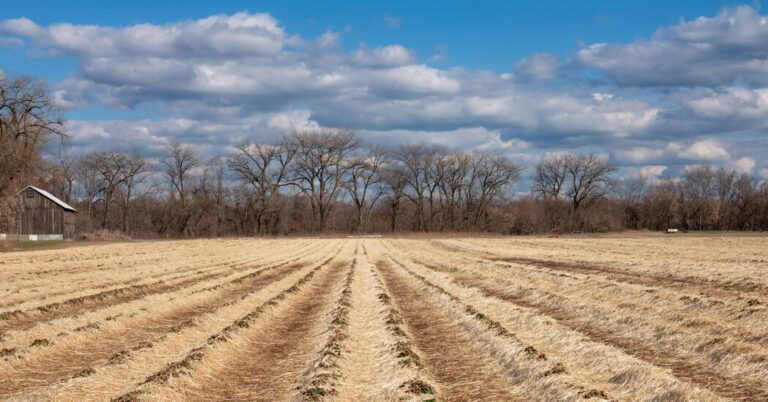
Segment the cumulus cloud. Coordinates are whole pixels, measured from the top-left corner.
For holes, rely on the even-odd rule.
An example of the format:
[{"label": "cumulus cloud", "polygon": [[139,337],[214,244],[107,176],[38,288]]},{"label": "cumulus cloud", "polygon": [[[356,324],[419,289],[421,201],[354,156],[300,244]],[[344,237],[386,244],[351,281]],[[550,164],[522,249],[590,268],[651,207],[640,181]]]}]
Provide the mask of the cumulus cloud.
[{"label": "cumulus cloud", "polygon": [[727,8],[714,17],[700,17],[692,21],[684,21],[675,26],[659,30],[652,39],[623,44],[596,43],[586,46],[577,53],[577,60],[589,66],[598,68],[609,78],[620,85],[645,86],[706,86],[730,84],[741,81],[764,83],[768,69],[768,24],[765,17],[749,6],[741,6],[734,8]]},{"label": "cumulus cloud", "polygon": [[208,57],[220,55],[269,55],[281,51],[286,41],[286,36],[273,17],[265,13],[253,14],[242,12],[230,16],[217,15],[198,20],[161,25],[147,24],[137,24],[121,28],[63,23],[51,25],[46,29],[40,27],[28,19],[6,20],[0,25],[0,29],[8,33],[32,39],[39,45],[56,49],[69,54],[97,57],[153,56],[158,57],[180,56],[189,57]]},{"label": "cumulus cloud", "polygon": [[662,180],[662,176],[668,171],[668,167],[664,165],[642,165],[640,166],[634,166],[625,168],[624,171],[623,179],[640,176],[644,177],[648,182],[652,183],[656,183]]},{"label": "cumulus cloud", "polygon": [[724,161],[730,159],[730,155],[726,149],[718,142],[714,140],[707,139],[694,142],[693,144],[686,148],[682,149],[678,152],[678,155],[683,158],[692,160],[713,161]]},{"label": "cumulus cloud", "polygon": [[540,82],[549,80],[555,77],[557,72],[558,64],[557,58],[550,54],[542,53],[538,53],[527,59],[520,61],[515,65],[517,74],[523,78]]},{"label": "cumulus cloud", "polygon": [[25,17],[20,17],[22,18],[9,19],[0,22],[0,31],[13,35],[31,38],[41,37],[41,36],[45,35],[46,31],[31,20]]},{"label": "cumulus cloud", "polygon": [[[538,53],[513,65],[512,73],[437,67],[429,62],[444,60],[445,45],[437,46],[438,56],[420,60],[415,51],[399,43],[373,47],[362,44],[351,51],[342,46],[344,32],[328,31],[313,39],[292,34],[269,14],[245,12],[163,24],[137,24],[120,27],[63,23],[41,26],[26,18],[0,21],[0,46],[28,46],[28,54],[64,55],[77,62],[77,70],[53,87],[54,102],[65,108],[108,108],[132,111],[138,118],[114,121],[72,121],[70,128],[75,145],[85,148],[110,147],[120,138],[126,144],[155,151],[171,140],[182,140],[213,151],[222,151],[241,138],[258,133],[271,138],[294,128],[340,127],[355,128],[371,140],[393,144],[417,140],[455,148],[500,150],[525,161],[556,149],[585,150],[610,153],[613,161],[627,168],[672,169],[684,163],[716,163],[754,171],[766,158],[749,152],[759,149],[760,130],[768,130],[768,89],[759,85],[768,46],[757,10],[741,7],[660,30],[652,38],[624,44],[588,44],[571,57]],[[609,79],[597,84],[578,75],[588,70]],[[147,119],[141,111],[152,110],[151,116],[165,115],[165,119]]]},{"label": "cumulus cloud", "polygon": [[751,174],[753,172],[756,165],[756,161],[750,157],[744,157],[730,162],[729,165],[739,173]]},{"label": "cumulus cloud", "polygon": [[616,150],[614,157],[621,163],[631,164],[644,163],[651,161],[658,160],[664,157],[666,153],[666,149],[659,149],[647,147],[634,147],[632,148]]},{"label": "cumulus cloud", "polygon": [[453,130],[439,131],[415,130],[365,130],[360,133],[369,140],[387,145],[394,145],[404,143],[424,143],[444,146],[456,149],[474,149],[520,151],[530,148],[531,144],[518,138],[502,139],[501,131],[492,130],[482,127],[465,127]]},{"label": "cumulus cloud", "polygon": [[662,165],[651,165],[647,166],[640,167],[640,172],[643,176],[652,178],[656,179],[660,178],[663,173],[667,170],[667,167]]},{"label": "cumulus cloud", "polygon": [[392,66],[403,66],[414,62],[415,58],[412,51],[400,45],[390,45],[371,49],[364,48],[357,51],[353,56],[353,60],[360,65],[367,66],[377,66],[381,67]]},{"label": "cumulus cloud", "polygon": [[96,121],[74,120],[69,121],[70,142],[75,152],[86,152],[94,150],[120,148],[124,150],[141,149],[151,157],[161,155],[173,142],[181,142],[194,145],[196,149],[205,155],[224,155],[230,152],[237,143],[246,139],[255,139],[268,142],[275,141],[283,134],[292,130],[311,130],[319,128],[319,124],[311,119],[310,112],[295,110],[283,112],[262,113],[240,118],[232,118],[220,121],[214,121],[207,119],[181,118],[169,118],[161,120],[140,119],[128,120],[106,120]]},{"label": "cumulus cloud", "polygon": [[682,105],[687,111],[683,117],[697,122],[699,127],[707,130],[709,125],[712,131],[760,130],[768,128],[768,89],[764,88],[755,89],[734,87],[713,90],[699,91],[683,101]]}]

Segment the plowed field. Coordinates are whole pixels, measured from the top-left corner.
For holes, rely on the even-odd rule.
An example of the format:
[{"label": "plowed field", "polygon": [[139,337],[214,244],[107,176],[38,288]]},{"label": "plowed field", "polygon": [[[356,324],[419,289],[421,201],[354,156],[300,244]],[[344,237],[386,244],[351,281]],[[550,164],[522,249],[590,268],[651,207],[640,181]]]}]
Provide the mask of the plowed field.
[{"label": "plowed field", "polygon": [[349,401],[376,400],[633,400],[642,401],[723,400],[768,401],[768,237],[680,235],[615,238],[594,238],[288,239],[203,240],[123,243],[51,250],[0,254],[0,400],[340,400]]}]

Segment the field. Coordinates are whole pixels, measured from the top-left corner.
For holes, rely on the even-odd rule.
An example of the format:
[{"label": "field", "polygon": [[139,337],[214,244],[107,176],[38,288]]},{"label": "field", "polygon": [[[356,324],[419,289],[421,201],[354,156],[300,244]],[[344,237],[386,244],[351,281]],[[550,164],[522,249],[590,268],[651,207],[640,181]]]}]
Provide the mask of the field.
[{"label": "field", "polygon": [[636,400],[651,401],[768,400],[768,236],[655,236],[616,238],[444,238],[201,240],[124,243],[0,254],[0,399],[21,400],[395,400]]}]

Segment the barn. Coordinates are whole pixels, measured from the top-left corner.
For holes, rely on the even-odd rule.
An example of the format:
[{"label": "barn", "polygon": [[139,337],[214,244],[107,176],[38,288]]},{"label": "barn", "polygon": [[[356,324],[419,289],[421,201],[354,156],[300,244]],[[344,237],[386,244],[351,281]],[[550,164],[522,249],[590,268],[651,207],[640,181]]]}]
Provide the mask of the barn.
[{"label": "barn", "polygon": [[14,228],[12,232],[5,236],[8,240],[14,239],[23,240],[61,240],[75,238],[75,221],[76,209],[44,190],[33,186],[30,186],[18,193],[18,204]]}]

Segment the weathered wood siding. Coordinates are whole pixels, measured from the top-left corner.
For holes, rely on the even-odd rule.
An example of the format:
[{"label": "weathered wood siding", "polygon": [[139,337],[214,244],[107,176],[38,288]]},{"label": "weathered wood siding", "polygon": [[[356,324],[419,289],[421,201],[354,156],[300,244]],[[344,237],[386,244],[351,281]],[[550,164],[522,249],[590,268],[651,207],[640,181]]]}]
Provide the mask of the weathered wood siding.
[{"label": "weathered wood siding", "polygon": [[73,238],[75,234],[74,230],[75,226],[75,214],[65,210],[55,203],[29,187],[19,195],[20,199],[20,207],[17,218],[17,234],[38,234],[42,235],[49,234],[63,234],[66,239]]}]

